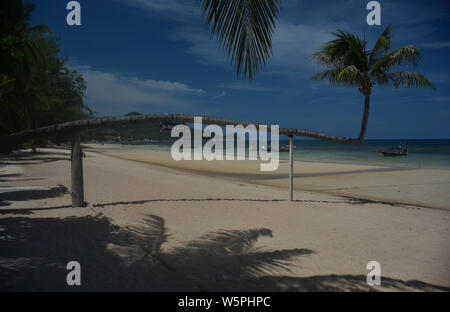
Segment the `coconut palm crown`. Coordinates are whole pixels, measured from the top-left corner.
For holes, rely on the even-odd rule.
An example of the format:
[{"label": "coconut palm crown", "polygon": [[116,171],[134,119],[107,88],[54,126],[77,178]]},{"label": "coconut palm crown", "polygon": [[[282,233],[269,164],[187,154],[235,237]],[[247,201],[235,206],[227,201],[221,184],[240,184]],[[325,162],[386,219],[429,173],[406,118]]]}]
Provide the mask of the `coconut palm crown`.
[{"label": "coconut palm crown", "polygon": [[336,38],[323,46],[320,50],[313,54],[313,58],[320,65],[328,67],[328,69],[316,74],[312,79],[320,81],[328,81],[334,84],[345,85],[358,88],[365,98],[364,113],[360,135],[356,143],[361,143],[364,139],[366,131],[370,107],[370,98],[373,88],[376,84],[381,85],[393,84],[395,88],[403,87],[414,88],[428,88],[435,89],[429,79],[422,74],[411,71],[393,71],[393,69],[402,65],[411,65],[416,68],[422,61],[422,57],[418,48],[414,45],[410,45],[396,49],[391,51],[392,43],[392,27],[388,26],[377,40],[373,49],[367,50],[367,41],[359,38],[351,33],[340,31],[332,33]]}]

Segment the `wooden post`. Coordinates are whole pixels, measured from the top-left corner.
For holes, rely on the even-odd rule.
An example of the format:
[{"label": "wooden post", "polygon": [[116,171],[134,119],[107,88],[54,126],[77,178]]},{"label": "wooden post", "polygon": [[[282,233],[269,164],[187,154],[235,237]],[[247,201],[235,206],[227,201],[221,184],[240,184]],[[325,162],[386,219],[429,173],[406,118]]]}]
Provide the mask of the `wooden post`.
[{"label": "wooden post", "polygon": [[294,156],[293,154],[294,150],[293,136],[289,136],[290,145],[289,146],[289,185],[290,201],[292,201],[294,200],[293,191],[293,186],[294,170],[293,166]]},{"label": "wooden post", "polygon": [[83,207],[84,203],[84,197],[83,174],[82,154],[81,145],[80,130],[75,129],[73,133],[71,153],[71,183],[72,207]]}]

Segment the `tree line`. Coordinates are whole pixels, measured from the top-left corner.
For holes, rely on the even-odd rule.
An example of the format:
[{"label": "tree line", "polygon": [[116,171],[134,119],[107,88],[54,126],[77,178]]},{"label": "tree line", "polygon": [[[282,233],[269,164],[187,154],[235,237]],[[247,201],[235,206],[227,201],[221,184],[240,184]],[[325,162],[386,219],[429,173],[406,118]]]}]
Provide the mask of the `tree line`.
[{"label": "tree line", "polygon": [[30,18],[35,8],[33,4],[25,3],[20,0],[2,0],[0,6],[0,135],[2,135],[68,121],[87,118],[93,116],[93,111],[83,103],[83,99],[86,83],[81,74],[67,65],[67,59],[61,55],[59,40],[46,25],[30,25]]}]

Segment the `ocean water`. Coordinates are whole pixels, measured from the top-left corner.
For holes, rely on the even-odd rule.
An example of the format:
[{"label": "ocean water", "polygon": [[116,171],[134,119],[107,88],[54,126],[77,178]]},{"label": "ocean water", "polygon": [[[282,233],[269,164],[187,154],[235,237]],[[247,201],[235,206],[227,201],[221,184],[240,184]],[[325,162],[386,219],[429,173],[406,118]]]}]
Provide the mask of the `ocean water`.
[{"label": "ocean water", "polygon": [[[320,141],[305,140],[303,141],[295,141],[294,145],[298,148],[294,151],[294,159],[303,161],[358,164],[382,166],[394,167],[450,169],[450,140],[367,140],[360,145],[351,145]],[[400,145],[406,146],[408,150],[408,156],[396,157],[384,157],[378,154],[379,149],[386,150]],[[280,153],[280,159],[287,159],[289,153]],[[280,146],[288,145],[288,141],[280,141]]]},{"label": "ocean water", "polygon": [[[295,140],[294,144],[296,147],[294,154],[294,159],[298,161],[319,162],[369,165],[402,168],[450,169],[450,140],[367,140],[360,145],[351,145],[315,140]],[[379,149],[386,150],[400,145],[406,146],[408,150],[409,155],[400,157],[384,157],[378,154]],[[159,149],[170,150],[172,142],[143,142],[132,146],[132,148],[139,149]],[[289,144],[289,140],[280,140],[280,148]],[[289,157],[288,153],[280,153],[280,159],[285,160]],[[246,152],[248,156],[248,144],[246,144],[247,149]]]}]

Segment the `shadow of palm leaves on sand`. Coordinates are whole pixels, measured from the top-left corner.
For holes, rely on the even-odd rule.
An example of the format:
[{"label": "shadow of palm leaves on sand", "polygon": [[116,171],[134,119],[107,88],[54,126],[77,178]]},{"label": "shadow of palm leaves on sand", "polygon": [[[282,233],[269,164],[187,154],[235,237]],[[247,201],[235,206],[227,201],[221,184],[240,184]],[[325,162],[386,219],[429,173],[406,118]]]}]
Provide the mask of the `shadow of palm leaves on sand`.
[{"label": "shadow of palm leaves on sand", "polygon": [[171,238],[162,218],[150,215],[138,225],[126,228],[133,242],[137,244],[142,252],[141,260],[146,258],[145,263],[158,263],[176,274],[176,279],[185,280],[193,283],[195,288],[202,291],[327,291],[379,291],[383,290],[406,291],[449,291],[449,288],[429,284],[419,281],[404,281],[383,276],[383,288],[374,288],[367,284],[365,275],[331,275],[304,277],[291,277],[282,275],[283,271],[289,272],[293,261],[296,257],[315,254],[311,249],[297,249],[266,251],[254,246],[261,237],[273,237],[272,231],[266,228],[243,230],[225,230],[208,233],[196,239],[185,243],[181,246],[168,251],[162,250],[163,245]]},{"label": "shadow of palm leaves on sand", "polygon": [[199,238],[167,251],[162,250],[163,244],[167,242],[170,236],[162,218],[150,215],[136,226],[125,227],[130,236],[129,240],[141,248],[141,253],[127,248],[121,251],[116,249],[118,255],[122,257],[129,263],[131,259],[130,253],[139,258],[139,262],[146,258],[152,262],[158,262],[167,269],[178,274],[181,278],[190,280],[201,290],[220,290],[226,284],[231,286],[233,281],[237,281],[242,278],[251,278],[273,272],[283,270],[289,271],[290,260],[298,256],[302,256],[314,253],[314,251],[306,249],[297,249],[270,251],[265,251],[254,246],[260,237],[273,237],[272,231],[268,229],[230,230],[219,231],[205,234]]},{"label": "shadow of palm leaves on sand", "polygon": [[[7,291],[16,290],[123,291],[372,291],[377,290],[367,285],[365,276],[349,275],[336,275],[301,277],[284,276],[283,272],[289,271],[296,257],[311,255],[315,252],[308,249],[266,250],[255,246],[259,239],[272,237],[272,231],[268,229],[226,230],[211,232],[173,248],[165,247],[171,238],[164,219],[158,216],[150,215],[130,227],[122,227],[113,224],[106,217],[98,216],[73,217],[61,219],[55,218],[32,218],[20,217],[0,218],[0,290]],[[404,281],[383,277],[382,282],[384,289],[395,290],[449,291],[448,288],[432,285],[419,281]],[[66,285],[66,263],[73,260],[79,261],[82,269],[82,286],[75,288]]]},{"label": "shadow of palm leaves on sand", "polygon": [[145,253],[154,257],[158,256],[161,252],[161,248],[164,243],[167,242],[169,236],[168,231],[165,226],[165,222],[163,218],[151,215],[139,223],[141,224],[137,226],[129,226],[124,228],[129,231],[131,235],[130,240],[138,245],[143,249]]},{"label": "shadow of palm leaves on sand", "polygon": [[[187,277],[195,281],[197,285],[203,285],[202,288],[216,291],[225,289],[230,290],[235,289],[235,284],[244,279],[253,279],[264,275],[289,271],[289,267],[293,259],[298,256],[302,256],[314,253],[312,250],[302,249],[295,249],[271,251],[265,251],[259,248],[253,246],[260,237],[272,237],[272,232],[267,229],[252,229],[254,230],[236,231],[222,231],[207,234],[195,241],[189,242],[184,246],[176,249],[174,254],[168,254],[167,258],[170,263],[176,263],[176,267],[181,271],[186,273]],[[179,259],[178,255],[183,255],[181,261],[175,262]]]}]

